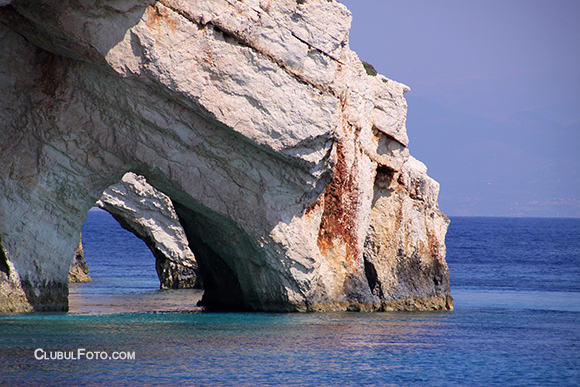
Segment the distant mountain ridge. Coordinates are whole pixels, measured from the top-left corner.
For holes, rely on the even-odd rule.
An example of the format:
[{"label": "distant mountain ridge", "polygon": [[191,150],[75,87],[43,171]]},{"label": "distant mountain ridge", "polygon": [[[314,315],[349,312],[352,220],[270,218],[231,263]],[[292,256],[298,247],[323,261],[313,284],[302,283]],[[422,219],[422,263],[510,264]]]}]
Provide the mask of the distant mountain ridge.
[{"label": "distant mountain ridge", "polygon": [[409,148],[417,158],[429,165],[429,174],[441,183],[440,206],[449,215],[570,217],[580,217],[580,122],[565,116],[560,123],[548,118],[552,110],[548,107],[516,112],[499,121],[462,113],[427,100],[415,97],[410,92],[406,97],[409,105],[407,124],[410,139]]}]

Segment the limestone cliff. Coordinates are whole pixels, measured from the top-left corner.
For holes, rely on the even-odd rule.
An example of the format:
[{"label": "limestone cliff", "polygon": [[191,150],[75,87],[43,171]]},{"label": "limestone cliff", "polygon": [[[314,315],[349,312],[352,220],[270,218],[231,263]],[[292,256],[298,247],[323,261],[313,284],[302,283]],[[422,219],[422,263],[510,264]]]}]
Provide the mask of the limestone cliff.
[{"label": "limestone cliff", "polygon": [[171,199],[147,183],[144,177],[130,172],[124,175],[121,182],[107,188],[97,203],[98,207],[107,211],[126,229],[130,231],[146,243],[156,259],[156,268],[162,289],[195,288],[201,288],[202,284],[195,258],[188,245],[187,239],[174,208]]},{"label": "limestone cliff", "polygon": [[337,1],[243,0],[113,0],[105,2],[30,0],[2,0],[0,10],[0,173],[0,308],[5,311],[67,309],[67,271],[87,212],[106,188],[130,171],[145,177],[150,184],[171,198],[198,263],[205,290],[203,302],[206,306],[280,311],[335,310],[452,309],[444,242],[448,220],[437,208],[438,184],[427,176],[425,166],[410,156],[407,150],[405,86],[367,70],[347,45],[351,13]]}]

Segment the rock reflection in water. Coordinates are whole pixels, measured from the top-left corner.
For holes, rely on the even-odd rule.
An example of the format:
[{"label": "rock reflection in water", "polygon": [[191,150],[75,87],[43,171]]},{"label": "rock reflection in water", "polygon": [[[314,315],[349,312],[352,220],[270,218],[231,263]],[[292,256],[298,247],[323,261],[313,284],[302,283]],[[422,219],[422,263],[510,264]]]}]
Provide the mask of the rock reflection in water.
[{"label": "rock reflection in water", "polygon": [[150,292],[121,294],[103,294],[91,292],[85,284],[70,284],[69,293],[69,313],[122,313],[127,312],[131,313],[136,312],[182,312],[199,311],[202,309],[196,306],[203,294],[203,290],[195,289],[177,289],[151,290]]}]

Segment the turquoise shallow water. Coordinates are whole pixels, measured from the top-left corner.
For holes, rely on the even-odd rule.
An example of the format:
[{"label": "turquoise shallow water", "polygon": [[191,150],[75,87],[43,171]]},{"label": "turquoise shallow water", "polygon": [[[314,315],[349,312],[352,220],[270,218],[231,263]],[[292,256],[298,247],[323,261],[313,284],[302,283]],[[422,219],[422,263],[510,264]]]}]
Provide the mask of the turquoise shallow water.
[{"label": "turquoise shallow water", "polygon": [[[167,385],[220,386],[241,385],[346,386],[368,385],[397,386],[580,386],[580,220],[511,219],[491,218],[453,218],[447,239],[449,264],[456,310],[452,312],[414,313],[332,313],[310,314],[232,313],[198,313],[192,306],[199,293],[188,291],[158,291],[152,256],[106,219],[102,213],[91,213],[84,230],[85,248],[95,282],[73,289],[78,305],[73,313],[38,313],[0,317],[0,385]],[[38,347],[48,351],[77,352],[80,347],[87,351],[128,352],[136,354],[134,360],[36,360],[33,353]],[[97,243],[91,240],[91,226],[100,230],[99,239],[111,228],[109,237]],[[127,259],[127,251],[113,249],[116,237],[129,239],[119,241],[134,255]],[[137,263],[150,260],[151,271]],[[141,272],[132,275],[127,266],[133,266]]]},{"label": "turquoise shallow water", "polygon": [[[285,385],[305,386],[334,385],[450,386],[497,385],[575,386],[580,379],[578,313],[530,310],[466,310],[451,313],[313,314],[173,313],[169,314],[141,313],[102,315],[33,315],[4,318],[1,325],[2,337],[2,382],[9,385],[44,383],[56,385]],[[34,360],[34,348],[77,352],[79,347],[91,351],[129,351],[135,353],[135,360]]]}]

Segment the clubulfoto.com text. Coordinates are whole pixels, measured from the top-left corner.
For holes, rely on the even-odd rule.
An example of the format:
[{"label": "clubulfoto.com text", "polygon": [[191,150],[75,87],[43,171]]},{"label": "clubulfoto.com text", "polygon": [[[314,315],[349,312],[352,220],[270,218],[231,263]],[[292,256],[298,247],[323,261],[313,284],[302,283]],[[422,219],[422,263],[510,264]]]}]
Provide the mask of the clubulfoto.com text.
[{"label": "clubulfoto.com text", "polygon": [[38,360],[80,360],[84,359],[91,360],[135,360],[135,352],[123,351],[117,351],[110,353],[106,351],[88,351],[84,348],[79,348],[75,351],[46,351],[41,348],[37,348],[34,352],[34,357]]}]

